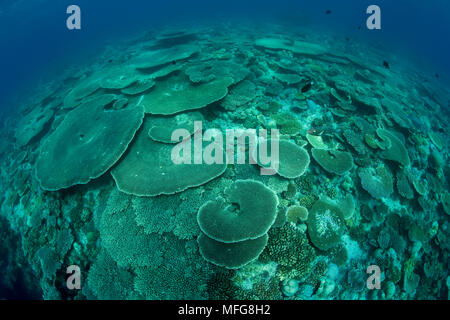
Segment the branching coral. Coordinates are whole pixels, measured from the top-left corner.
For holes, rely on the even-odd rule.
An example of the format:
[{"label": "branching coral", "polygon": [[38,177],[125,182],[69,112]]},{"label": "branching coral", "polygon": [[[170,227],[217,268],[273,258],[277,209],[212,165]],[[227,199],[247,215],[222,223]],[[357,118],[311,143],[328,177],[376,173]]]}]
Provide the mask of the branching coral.
[{"label": "branching coral", "polygon": [[87,280],[88,289],[82,289],[92,291],[96,298],[102,300],[118,300],[129,299],[133,296],[134,282],[134,275],[125,269],[118,267],[117,264],[105,250],[102,250],[98,255],[96,260],[90,268],[88,273]]}]

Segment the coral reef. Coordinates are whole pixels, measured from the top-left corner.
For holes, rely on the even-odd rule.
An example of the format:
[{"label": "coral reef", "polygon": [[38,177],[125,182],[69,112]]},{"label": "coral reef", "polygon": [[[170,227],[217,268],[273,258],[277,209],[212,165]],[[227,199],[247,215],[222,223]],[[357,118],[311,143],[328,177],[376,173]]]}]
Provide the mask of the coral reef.
[{"label": "coral reef", "polygon": [[[0,230],[4,240],[0,248],[0,266],[4,271],[0,280],[0,298],[15,297],[12,288],[25,288],[23,296],[53,299],[449,299],[450,213],[448,111],[449,90],[405,65],[396,71],[382,67],[383,55],[359,43],[349,43],[326,35],[270,25],[263,39],[259,29],[222,25],[204,29],[155,30],[122,45],[112,45],[90,64],[69,69],[60,79],[41,85],[17,106],[17,112],[2,122],[3,139],[0,143]],[[199,152],[225,161],[223,142],[217,138],[230,129],[279,130],[270,134],[238,145],[247,163],[197,163]],[[83,274],[81,291],[66,288],[67,266],[78,265]],[[378,265],[382,271],[380,291],[366,288],[367,266]],[[267,146],[272,156],[274,143],[279,142],[277,163],[262,163],[259,151]],[[204,129],[212,129],[207,145],[195,146],[195,137]],[[262,169],[278,168],[272,175],[262,175]]]}]

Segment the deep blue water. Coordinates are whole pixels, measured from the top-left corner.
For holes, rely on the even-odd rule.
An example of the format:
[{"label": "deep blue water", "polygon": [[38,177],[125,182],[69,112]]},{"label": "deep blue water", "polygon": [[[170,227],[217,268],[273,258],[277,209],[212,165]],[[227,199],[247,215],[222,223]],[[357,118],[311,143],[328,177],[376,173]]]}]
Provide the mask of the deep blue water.
[{"label": "deep blue water", "polygon": [[[129,0],[125,1],[87,0],[60,0],[56,1],[44,0],[5,0],[0,7],[0,38],[2,43],[0,53],[0,105],[3,111],[15,105],[9,102],[11,97],[21,96],[27,93],[37,81],[49,79],[63,71],[66,66],[85,61],[108,41],[113,41],[141,31],[150,30],[155,26],[185,23],[214,23],[221,19],[230,19],[235,23],[257,21],[266,23],[275,22],[293,25],[310,26],[312,30],[331,31],[356,41],[365,41],[369,43],[382,43],[385,47],[422,65],[424,72],[439,73],[443,82],[450,73],[450,40],[450,2],[445,0],[431,0],[427,1],[415,0],[317,0],[313,1],[299,0],[280,0],[276,1],[262,0],[240,1],[188,0]],[[371,4],[380,5],[382,12],[382,31],[370,31],[365,28],[366,8]],[[82,11],[82,31],[68,31],[65,24],[67,5],[78,4]],[[326,15],[325,10],[332,10],[331,14]],[[361,31],[357,28],[362,25]]]}]

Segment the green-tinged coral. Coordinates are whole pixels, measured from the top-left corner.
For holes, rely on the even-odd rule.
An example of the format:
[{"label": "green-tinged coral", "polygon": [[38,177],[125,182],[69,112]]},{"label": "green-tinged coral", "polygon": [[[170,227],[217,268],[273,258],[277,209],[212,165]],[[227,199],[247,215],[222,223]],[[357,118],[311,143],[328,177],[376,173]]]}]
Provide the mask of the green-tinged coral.
[{"label": "green-tinged coral", "polygon": [[305,233],[292,226],[292,225],[287,224],[280,228],[271,230],[269,233],[269,240],[265,252],[270,260],[274,261],[281,265],[281,266],[294,269],[296,274],[296,279],[300,279],[308,275],[313,262],[316,256],[314,248],[309,244],[308,239]]},{"label": "green-tinged coral", "polygon": [[222,100],[221,105],[227,110],[234,110],[237,108],[245,105],[251,101],[256,97],[256,87],[254,83],[248,80],[244,80],[235,85],[230,87],[229,94]]},{"label": "green-tinged coral", "polygon": [[[153,141],[148,135],[148,131],[152,126],[151,118],[146,118],[142,128],[136,137],[133,143],[125,155],[111,172],[119,189],[124,192],[140,196],[154,196],[162,194],[174,194],[185,190],[188,188],[201,185],[221,175],[226,169],[226,161],[222,160],[220,164],[208,164],[204,163],[200,164],[194,164],[194,147],[188,148],[188,152],[192,152],[191,163],[184,163],[176,164],[172,158],[174,147],[173,145]],[[192,142],[187,140],[189,144]]]},{"label": "green-tinged coral", "polygon": [[180,72],[179,73],[157,81],[154,87],[147,93],[143,95],[138,104],[144,107],[146,113],[165,115],[171,115],[183,111],[203,108],[225,97],[228,93],[228,86],[232,84],[233,79],[229,77],[218,78],[210,82],[193,85],[185,75]]},{"label": "green-tinged coral", "polygon": [[444,191],[441,195],[441,201],[444,211],[447,215],[450,215],[450,193],[448,191]]},{"label": "green-tinged coral", "polygon": [[30,113],[24,115],[17,125],[17,128],[14,136],[17,144],[20,148],[24,146],[31,142],[33,138],[34,138],[42,132],[47,124],[50,122],[54,114],[53,108],[43,107],[38,107],[33,109]]},{"label": "green-tinged coral", "polygon": [[192,239],[200,234],[200,229],[196,219],[199,208],[205,203],[211,200],[215,200],[219,194],[231,184],[230,180],[222,179],[216,179],[201,187],[188,189],[175,195],[162,195],[155,197],[133,197],[132,203],[138,225],[142,226],[147,233],[158,233],[173,232],[179,239]]},{"label": "green-tinged coral", "polygon": [[288,208],[286,216],[288,222],[297,223],[306,221],[308,218],[308,213],[309,215],[308,209],[302,206],[292,206]]},{"label": "green-tinged coral", "polygon": [[353,158],[351,154],[347,152],[339,151],[335,150],[331,150],[315,149],[314,147],[311,151],[312,156],[320,165],[324,169],[328,172],[337,174],[342,175],[353,168]]},{"label": "green-tinged coral", "polygon": [[134,286],[139,293],[144,297],[151,300],[172,299],[203,299],[207,298],[206,285],[207,280],[210,276],[206,263],[198,254],[197,248],[192,246],[196,243],[182,241],[169,234],[166,239],[164,259],[168,263],[164,263],[155,268],[149,267],[139,267],[135,269],[136,277],[135,276]]},{"label": "green-tinged coral", "polygon": [[78,108],[94,108],[94,109],[101,105],[102,106],[106,109],[114,102],[118,99],[118,95],[107,93],[109,94],[98,94],[90,96],[82,100],[82,101]]},{"label": "green-tinged coral", "polygon": [[64,108],[73,108],[80,104],[81,100],[86,97],[90,95],[96,91],[100,88],[100,80],[99,82],[100,75],[93,75],[87,78],[84,78],[78,82],[74,88],[65,96],[64,101]]},{"label": "green-tinged coral", "polygon": [[433,148],[429,156],[429,161],[430,167],[434,169],[435,171],[440,172],[442,169],[445,163],[445,161],[441,153],[437,151],[437,150]]},{"label": "green-tinged coral", "polygon": [[99,177],[115,164],[125,151],[142,123],[143,115],[143,109],[139,107],[116,111],[105,111],[102,104],[94,106],[89,105],[75,109],[69,113],[55,131],[41,144],[39,156],[36,162],[36,176],[44,190],[57,190],[79,184],[84,184],[95,178]]},{"label": "green-tinged coral", "polygon": [[178,201],[171,201],[165,196],[159,196],[157,197],[134,197],[132,200],[132,207],[136,215],[136,221],[139,226],[142,226],[146,233],[156,233],[163,234],[161,233],[172,231],[175,223],[175,214],[179,205]]},{"label": "green-tinged coral", "polygon": [[318,248],[325,251],[335,246],[339,243],[344,230],[344,223],[342,213],[338,206],[333,203],[332,202],[320,199],[311,208],[307,222],[308,226],[308,233],[313,244]]},{"label": "green-tinged coral", "polygon": [[145,233],[143,228],[137,225],[136,218],[132,204],[132,197],[115,189],[110,196],[106,207],[101,217],[100,228],[100,234],[103,245],[111,256],[120,267],[136,266],[147,266],[158,267],[162,262],[162,255],[161,250],[164,240],[160,235],[154,233],[150,234]]},{"label": "green-tinged coral", "polygon": [[[271,160],[277,163],[262,163],[261,159],[254,154],[253,158],[258,160],[259,165],[268,170],[274,170],[279,175],[286,178],[296,178],[302,176],[308,168],[310,163],[310,158],[308,152],[303,148],[298,146],[294,143],[286,140],[278,140],[279,147],[278,154],[278,163],[273,153],[271,155]],[[258,149],[269,150],[269,144],[272,149],[274,145],[273,140],[264,140],[258,144]]]},{"label": "green-tinged coral", "polygon": [[313,148],[318,149],[322,149],[327,150],[331,148],[326,144],[324,142],[322,136],[312,135],[308,133],[307,132],[306,137],[308,141],[312,146]]},{"label": "green-tinged coral", "polygon": [[248,180],[237,180],[226,193],[227,201],[221,200],[211,201],[202,206],[199,211],[197,217],[198,222],[201,229],[208,237],[219,241],[229,243],[258,238],[264,235],[270,228],[276,219],[277,211],[278,199],[275,193],[260,182]]},{"label": "green-tinged coral", "polygon": [[278,211],[276,219],[272,226],[272,228],[277,228],[282,226],[285,224],[287,219],[286,214],[286,208],[280,205],[278,207]]},{"label": "green-tinged coral", "polygon": [[302,125],[297,118],[293,114],[285,112],[286,113],[279,113],[272,116],[272,118],[280,129],[281,134],[292,135],[296,135],[300,133],[302,129]]},{"label": "green-tinged coral", "polygon": [[325,275],[328,268],[329,262],[323,258],[320,258],[315,261],[313,266],[312,267],[308,277],[306,283],[310,284],[316,287],[321,283],[321,281]]},{"label": "green-tinged coral", "polygon": [[434,132],[429,130],[428,135],[433,144],[440,150],[442,150],[444,145],[442,141],[442,137],[441,137],[440,133]]},{"label": "green-tinged coral", "polygon": [[283,50],[289,50],[297,54],[306,55],[312,55],[312,56],[324,54],[327,50],[325,48],[319,45],[303,41],[294,40],[290,40],[275,38],[262,38],[255,40],[255,45],[259,47],[263,47],[268,49]]},{"label": "green-tinged coral", "polygon": [[203,61],[198,64],[193,64],[186,68],[185,71],[191,81],[195,83],[209,82],[219,77],[229,77],[233,78],[233,82],[237,83],[241,81],[248,75],[249,71],[243,66],[230,61],[209,60],[211,61]]},{"label": "green-tinged coral", "polygon": [[407,199],[413,199],[414,195],[414,192],[412,187],[407,176],[403,171],[399,171],[397,174],[397,180],[396,184],[398,192],[401,196]]},{"label": "green-tinged coral", "polygon": [[363,155],[367,153],[367,149],[362,139],[360,134],[358,134],[351,130],[345,130],[344,129],[343,134],[347,142],[354,148],[357,153]]},{"label": "green-tinged coral", "polygon": [[377,149],[379,146],[377,141],[373,134],[365,134],[364,136],[364,140],[369,147],[373,149]]},{"label": "green-tinged coral", "polygon": [[368,92],[364,90],[359,90],[362,92],[355,92],[352,96],[352,104],[358,108],[361,112],[369,114],[372,114],[380,112],[381,106],[381,105],[378,99],[373,97],[368,96]]},{"label": "green-tinged coral", "polygon": [[299,198],[299,203],[303,206],[308,209],[310,209],[317,200],[317,196],[310,194],[312,195],[309,195],[303,196]]},{"label": "green-tinged coral", "polygon": [[207,284],[207,288],[208,298],[211,300],[225,300],[236,299],[239,292],[239,289],[232,279],[233,275],[235,274],[235,270],[220,268],[208,279]]},{"label": "green-tinged coral", "polygon": [[338,201],[338,205],[344,219],[347,220],[352,218],[354,214],[356,208],[356,204],[354,199],[352,195],[348,194],[342,199]]},{"label": "green-tinged coral", "polygon": [[291,199],[294,198],[297,192],[297,189],[295,183],[293,183],[292,181],[288,184],[287,189],[285,192],[285,196],[287,199]]},{"label": "green-tinged coral", "polygon": [[331,97],[332,97],[337,101],[341,102],[345,102],[349,99],[347,99],[340,94],[336,89],[332,88],[330,88],[330,92],[329,90]]},{"label": "green-tinged coral", "polygon": [[152,125],[148,133],[150,137],[154,140],[158,142],[171,143],[176,143],[180,142],[179,137],[175,138],[179,140],[172,141],[172,136],[173,132],[178,129],[184,129],[188,131],[191,135],[195,132],[194,121],[202,121],[203,117],[201,113],[195,111],[193,112],[184,113],[171,117],[155,116],[151,118]]},{"label": "green-tinged coral", "polygon": [[274,77],[284,83],[288,85],[290,85],[297,84],[303,80],[303,79],[300,75],[293,73],[288,73],[276,72],[275,74],[274,72]]},{"label": "green-tinged coral", "polygon": [[101,71],[103,76],[100,82],[100,86],[105,89],[121,89],[125,88],[129,86],[138,80],[140,76],[134,68],[130,67],[125,67],[120,65],[111,67]]},{"label": "green-tinged coral", "polygon": [[389,160],[395,161],[405,166],[409,166],[410,162],[410,158],[409,157],[408,152],[402,141],[396,136],[392,133],[386,130],[380,128],[376,131],[378,136],[384,140],[389,140],[391,145],[380,153],[382,158]]},{"label": "green-tinged coral", "polygon": [[87,277],[87,288],[82,290],[90,290],[98,300],[123,300],[132,298],[134,287],[134,277],[133,273],[124,268],[120,268],[112,258],[105,250],[101,250],[95,261],[90,268]]},{"label": "green-tinged coral", "polygon": [[[110,43],[99,57],[86,64],[66,65],[64,73],[47,83],[37,83],[18,99],[8,99],[11,108],[0,124],[3,139],[0,143],[0,233],[6,236],[0,247],[0,299],[34,298],[79,300],[182,299],[281,299],[285,300],[340,299],[447,299],[449,295],[448,256],[450,248],[450,209],[448,149],[448,92],[441,82],[390,61],[392,68],[355,41],[276,26],[267,28],[267,38],[259,39],[261,29],[223,25],[183,29],[154,28],[129,41]],[[367,267],[374,264],[381,268],[381,290],[366,290]],[[76,265],[81,270],[81,290],[68,290],[66,267]]]},{"label": "green-tinged coral", "polygon": [[122,89],[121,92],[126,95],[136,95],[141,94],[147,91],[152,88],[155,84],[154,80],[150,78],[143,78],[145,79],[140,79],[138,80],[133,84],[127,87]]},{"label": "green-tinged coral", "polygon": [[200,48],[196,46],[192,45],[182,45],[169,48],[153,51],[145,52],[139,55],[132,58],[129,63],[132,66],[139,69],[148,69],[164,65],[175,61],[187,59],[199,52]]},{"label": "green-tinged coral", "polygon": [[422,179],[419,177],[415,177],[410,175],[411,182],[414,188],[419,195],[425,196],[428,192],[428,183],[426,179]]},{"label": "green-tinged coral", "polygon": [[412,224],[412,225],[408,231],[408,236],[411,241],[419,241],[423,243],[427,241],[428,236],[427,231],[428,231],[426,227],[421,225],[416,224]]},{"label": "green-tinged coral", "polygon": [[387,228],[385,228],[381,230],[377,238],[377,240],[378,244],[381,249],[385,249],[389,248],[390,244],[390,234]]},{"label": "green-tinged coral", "polygon": [[330,254],[334,263],[339,266],[345,266],[345,265],[348,261],[348,252],[345,246],[341,244],[342,245],[339,245],[330,249]]},{"label": "green-tinged coral", "polygon": [[392,175],[387,167],[380,165],[376,169],[370,168],[361,168],[358,172],[361,182],[362,187],[373,197],[378,199],[387,197],[391,195],[393,191],[393,179]]},{"label": "green-tinged coral", "polygon": [[43,274],[45,278],[49,277],[49,278],[53,277],[61,266],[61,261],[59,260],[55,250],[47,246],[42,247],[36,251],[36,256],[39,260]]},{"label": "green-tinged coral", "polygon": [[201,233],[197,240],[199,245],[200,252],[205,259],[211,263],[231,269],[236,269],[241,267],[256,259],[264,249],[267,243],[268,238],[267,234],[255,239],[231,243],[224,243],[212,239]]},{"label": "green-tinged coral", "polygon": [[115,101],[114,102],[112,108],[114,110],[119,110],[125,108],[128,104],[129,100],[127,98],[123,97],[121,98],[120,98]]}]

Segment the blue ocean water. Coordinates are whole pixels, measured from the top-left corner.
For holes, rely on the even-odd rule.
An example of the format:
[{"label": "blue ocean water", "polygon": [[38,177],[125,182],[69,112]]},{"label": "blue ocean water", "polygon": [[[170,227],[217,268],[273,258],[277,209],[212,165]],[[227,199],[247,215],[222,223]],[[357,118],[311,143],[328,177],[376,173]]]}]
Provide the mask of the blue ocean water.
[{"label": "blue ocean water", "polygon": [[[48,79],[62,71],[69,64],[87,60],[96,50],[100,50],[109,41],[115,41],[123,37],[163,25],[198,24],[214,23],[221,19],[239,23],[254,21],[265,23],[275,22],[295,26],[311,26],[311,32],[319,30],[332,31],[342,36],[383,46],[423,66],[429,74],[439,73],[448,79],[450,72],[450,40],[450,3],[445,0],[433,0],[429,1],[413,0],[390,1],[348,0],[337,1],[329,0],[312,1],[302,0],[278,0],[218,1],[196,0],[191,1],[175,0],[157,0],[153,1],[137,0],[124,1],[88,0],[66,1],[35,0],[31,1],[10,0],[0,6],[0,38],[3,46],[0,54],[1,82],[0,91],[1,101],[16,96],[37,80]],[[68,31],[65,24],[67,7],[72,4],[78,4],[82,11],[82,31]],[[379,5],[382,11],[382,30],[370,31],[365,28],[366,8],[372,4]],[[8,103],[2,102],[2,109],[8,108]],[[331,10],[332,14],[326,15],[326,10]]]}]

